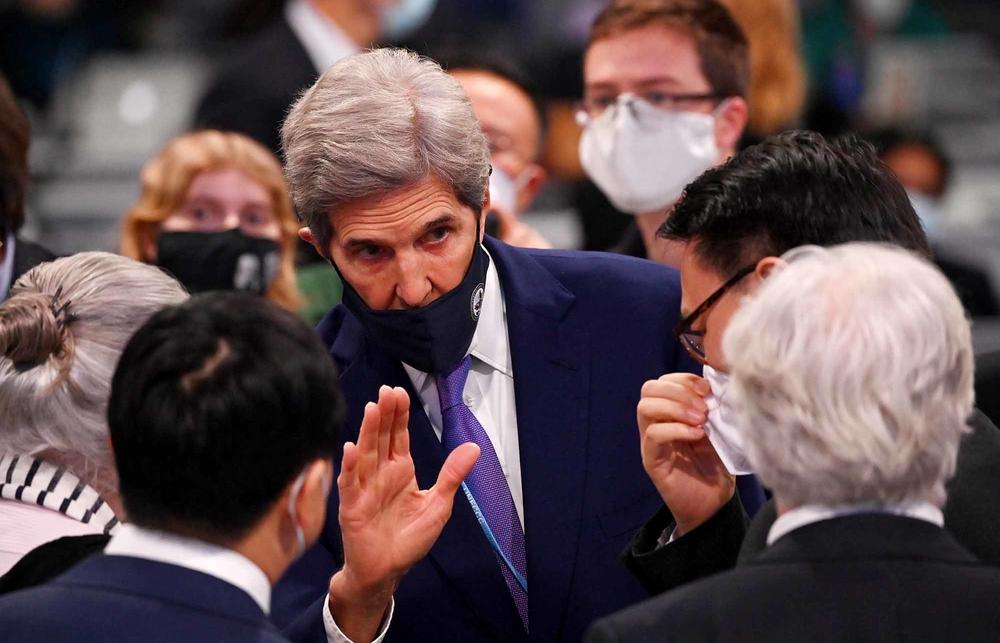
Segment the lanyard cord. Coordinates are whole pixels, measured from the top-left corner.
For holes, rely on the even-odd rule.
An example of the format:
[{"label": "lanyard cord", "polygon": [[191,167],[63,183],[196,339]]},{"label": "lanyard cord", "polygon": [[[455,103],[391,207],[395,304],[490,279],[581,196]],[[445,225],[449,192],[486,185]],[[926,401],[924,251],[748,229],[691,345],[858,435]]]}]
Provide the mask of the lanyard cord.
[{"label": "lanyard cord", "polygon": [[511,572],[518,584],[525,593],[528,591],[527,582],[523,575],[519,572],[502,550],[482,512],[479,506],[465,482],[461,485],[478,521],[491,545]]}]

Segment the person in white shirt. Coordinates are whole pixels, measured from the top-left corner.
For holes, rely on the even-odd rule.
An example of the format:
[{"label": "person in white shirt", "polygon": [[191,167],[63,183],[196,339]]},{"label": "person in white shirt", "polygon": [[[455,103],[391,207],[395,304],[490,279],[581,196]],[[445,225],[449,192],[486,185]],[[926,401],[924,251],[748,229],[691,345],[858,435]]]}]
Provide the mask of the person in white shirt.
[{"label": "person in white shirt", "polygon": [[[323,349],[317,337],[300,319],[270,303],[242,293],[211,293],[157,312],[126,344],[113,378],[107,410],[122,505],[129,521],[112,537],[103,554],[90,557],[50,583],[0,599],[0,628],[9,636],[51,641],[124,639],[212,641],[285,640],[269,620],[271,587],[318,536],[325,518],[326,498],[333,481],[332,455],[337,451],[343,408],[332,361],[317,358]],[[325,615],[327,640],[339,642],[382,640],[392,618],[392,598],[369,591],[364,581],[400,575],[425,554],[449,516],[456,490],[478,456],[476,445],[457,447],[442,470],[439,483],[426,491],[418,491],[409,454],[407,430],[408,397],[387,386],[366,410],[357,444],[346,445],[339,479],[342,521],[366,524],[366,529],[344,530],[345,564],[332,581],[330,607]],[[92,316],[65,300],[60,307],[68,324],[85,323]]]},{"label": "person in white shirt", "polygon": [[960,300],[943,274],[926,260],[899,247],[870,243],[855,243],[827,248],[804,245],[774,260],[770,276],[735,312],[720,344],[731,376],[722,404],[729,405],[745,442],[749,463],[775,496],[779,516],[770,529],[767,548],[743,566],[667,593],[596,623],[587,641],[759,641],[842,640],[887,641],[994,641],[1000,617],[995,598],[1000,587],[1000,570],[976,559],[943,529],[947,480],[953,475],[973,402],[973,356],[970,327]]}]

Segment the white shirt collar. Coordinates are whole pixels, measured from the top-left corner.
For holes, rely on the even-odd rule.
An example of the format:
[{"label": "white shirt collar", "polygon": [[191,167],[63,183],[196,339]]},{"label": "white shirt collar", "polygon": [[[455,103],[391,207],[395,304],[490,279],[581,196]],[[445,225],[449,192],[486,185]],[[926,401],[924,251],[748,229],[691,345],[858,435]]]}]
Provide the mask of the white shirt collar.
[{"label": "white shirt collar", "polygon": [[235,586],[248,594],[260,607],[266,615],[270,610],[271,585],[263,571],[247,558],[233,550],[201,541],[143,528],[132,524],[123,524],[107,545],[104,552],[108,555],[128,556],[170,564],[207,574]]},{"label": "white shirt collar", "polygon": [[[512,378],[511,358],[508,339],[505,302],[495,264],[491,257],[487,270],[481,314],[468,353],[482,362]],[[403,362],[404,368],[418,392],[422,389],[429,375]]]},{"label": "white shirt collar", "polygon": [[883,513],[923,520],[942,527],[945,521],[941,509],[928,502],[912,502],[898,505],[852,505],[842,506],[804,505],[785,512],[772,525],[767,536],[767,544],[770,545],[785,535],[804,526],[833,518],[856,514],[873,513]]},{"label": "white shirt collar", "polygon": [[291,0],[285,7],[285,18],[305,49],[318,72],[322,73],[341,59],[360,51],[360,47],[334,22],[317,10],[309,0]]},{"label": "white shirt collar", "polygon": [[15,238],[13,232],[9,232],[3,244],[4,254],[3,260],[0,263],[0,302],[7,297],[13,274],[13,265],[15,250]]}]

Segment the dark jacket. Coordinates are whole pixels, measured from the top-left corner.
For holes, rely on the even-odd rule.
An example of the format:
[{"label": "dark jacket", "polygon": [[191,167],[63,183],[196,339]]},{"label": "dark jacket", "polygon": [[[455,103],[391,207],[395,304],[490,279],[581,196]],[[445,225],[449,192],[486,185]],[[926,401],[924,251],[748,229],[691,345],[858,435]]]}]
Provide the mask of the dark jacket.
[{"label": "dark jacket", "polygon": [[[749,526],[738,499],[735,495],[719,512],[705,523],[668,546],[656,547],[656,540],[665,529],[673,529],[674,523],[668,510],[663,508],[637,532],[623,554],[623,560],[651,593],[664,592],[714,573],[732,568],[739,560],[747,560],[764,548],[768,531],[776,516],[772,502],[760,511]],[[990,564],[1000,565],[1000,439],[1000,430],[984,415],[976,409],[969,421],[972,432],[964,436],[960,446],[955,476],[947,483],[948,499],[944,509],[945,527],[959,543],[978,558]]]},{"label": "dark jacket", "polygon": [[784,642],[817,641],[862,643],[873,642],[993,642],[1000,636],[1000,569],[977,561],[944,530],[921,520],[882,514],[859,514],[810,524],[790,532],[742,566],[667,593],[595,623],[586,640],[590,643],[682,641],[686,643],[734,641]]},{"label": "dark jacket", "polygon": [[6,642],[80,643],[114,641],[141,641],[145,643],[280,643],[285,641],[251,597],[242,590],[215,577],[169,564],[124,556],[95,555],[46,585],[0,597],[0,639]]},{"label": "dark jacket", "polygon": [[[457,495],[453,514],[428,556],[414,566],[399,584],[389,641],[460,641],[464,643],[547,641],[578,642],[592,620],[647,597],[639,583],[619,564],[618,555],[632,533],[659,504],[659,498],[641,466],[634,411],[643,382],[662,373],[696,368],[670,334],[678,316],[679,290],[677,271],[656,264],[602,253],[521,250],[488,238],[486,244],[499,275],[505,302],[513,371],[524,505],[530,633],[526,635],[495,557],[464,495]],[[383,384],[405,387],[411,395],[410,443],[420,488],[432,486],[446,455],[400,362],[369,341],[359,322],[343,308],[336,308],[317,328],[340,368],[342,389],[348,409],[343,440],[355,440],[364,406]],[[320,611],[330,575],[340,563],[340,537],[337,523],[338,501],[334,488],[328,510],[328,522],[319,544],[288,572],[275,591],[274,621],[302,614],[286,635],[295,640],[324,641]]]}]

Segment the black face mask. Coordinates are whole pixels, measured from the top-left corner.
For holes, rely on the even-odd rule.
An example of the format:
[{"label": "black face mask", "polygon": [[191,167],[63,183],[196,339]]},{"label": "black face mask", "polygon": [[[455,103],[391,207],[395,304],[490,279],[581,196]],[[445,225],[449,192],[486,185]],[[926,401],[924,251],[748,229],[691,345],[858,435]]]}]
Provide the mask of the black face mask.
[{"label": "black face mask", "polygon": [[344,289],[342,303],[359,320],[370,336],[378,345],[395,357],[419,370],[435,375],[444,372],[464,357],[470,345],[479,320],[484,296],[486,275],[490,260],[482,245],[477,241],[469,267],[461,283],[444,295],[424,307],[408,310],[372,310],[341,275]]},{"label": "black face mask", "polygon": [[216,290],[235,290],[246,291],[261,295],[265,293],[278,272],[279,258],[279,245],[271,240],[246,235],[237,228],[221,232],[163,232],[158,236],[156,265],[166,269],[192,293]]}]

